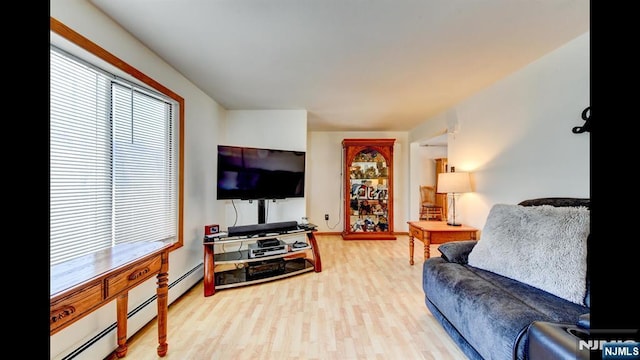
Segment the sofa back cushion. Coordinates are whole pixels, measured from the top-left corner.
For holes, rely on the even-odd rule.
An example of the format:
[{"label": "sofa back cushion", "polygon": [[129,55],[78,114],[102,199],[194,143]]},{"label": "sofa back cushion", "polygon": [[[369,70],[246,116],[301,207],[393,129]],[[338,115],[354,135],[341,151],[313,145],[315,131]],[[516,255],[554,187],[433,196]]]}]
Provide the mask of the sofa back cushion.
[{"label": "sofa back cushion", "polygon": [[[557,197],[545,197],[543,198],[538,198],[525,200],[520,202],[519,205],[526,206],[532,206],[549,205],[559,207],[585,207],[590,210],[590,198]],[[584,303],[587,307],[590,307],[590,274],[588,265],[590,262],[589,257],[591,253],[588,250],[587,257],[586,289],[586,293]],[[587,240],[587,250],[590,246],[591,237],[589,233]]]},{"label": "sofa back cushion", "polygon": [[586,206],[570,207],[557,207],[549,205],[530,206],[495,204],[490,211],[483,229],[481,238],[468,256],[469,265],[508,277],[538,288],[577,304],[584,305],[587,285],[587,239],[590,231],[589,210]]}]

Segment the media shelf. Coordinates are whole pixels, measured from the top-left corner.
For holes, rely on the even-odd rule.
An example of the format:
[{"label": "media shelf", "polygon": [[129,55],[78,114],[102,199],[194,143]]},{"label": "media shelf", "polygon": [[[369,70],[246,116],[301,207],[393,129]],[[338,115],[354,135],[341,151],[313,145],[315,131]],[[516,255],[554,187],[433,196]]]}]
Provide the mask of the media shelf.
[{"label": "media shelf", "polygon": [[291,256],[296,253],[306,250],[310,250],[311,246],[309,245],[303,248],[292,249],[286,253],[275,255],[269,256],[265,256],[254,258],[249,257],[249,250],[238,250],[215,254],[214,260],[217,265],[228,263],[242,263],[262,261],[266,260],[282,258],[284,256]]},{"label": "media shelf", "polygon": [[215,289],[222,289],[255,284],[287,277],[312,271],[314,270],[314,265],[309,259],[297,258],[299,259],[283,260],[280,271],[280,263],[276,269],[269,267],[262,273],[259,269],[252,273],[249,267],[243,267],[215,273]]},{"label": "media shelf", "polygon": [[[313,271],[321,272],[321,263],[320,254],[314,234],[316,227],[310,224],[300,228],[278,233],[263,234],[259,236],[238,236],[230,237],[226,235],[204,238],[204,296],[211,296],[218,290],[267,282]],[[258,242],[276,238],[280,244],[284,244],[284,249],[282,253],[251,257],[249,248]],[[293,247],[293,241],[294,237],[306,237],[304,247]],[[228,246],[236,247],[234,249],[224,249]],[[216,249],[223,250],[216,253]],[[302,242],[295,240],[298,244]]]}]

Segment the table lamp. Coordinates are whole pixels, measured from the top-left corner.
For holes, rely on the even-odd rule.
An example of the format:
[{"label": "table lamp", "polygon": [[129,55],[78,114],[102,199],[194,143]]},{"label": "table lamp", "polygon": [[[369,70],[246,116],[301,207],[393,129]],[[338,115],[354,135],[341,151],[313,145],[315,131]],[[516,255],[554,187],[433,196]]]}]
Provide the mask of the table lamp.
[{"label": "table lamp", "polygon": [[439,193],[446,193],[451,196],[452,218],[447,224],[451,226],[461,226],[461,224],[456,222],[456,213],[455,207],[456,197],[460,193],[471,192],[470,177],[468,172],[451,172],[447,173],[442,173],[438,174],[437,191]]}]

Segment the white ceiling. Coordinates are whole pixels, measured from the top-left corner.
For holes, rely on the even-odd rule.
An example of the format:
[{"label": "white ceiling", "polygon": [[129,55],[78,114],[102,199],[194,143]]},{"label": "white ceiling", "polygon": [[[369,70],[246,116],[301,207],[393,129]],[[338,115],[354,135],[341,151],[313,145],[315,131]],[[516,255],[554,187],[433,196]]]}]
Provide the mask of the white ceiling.
[{"label": "white ceiling", "polygon": [[162,0],[89,0],[225,108],[230,110],[303,109],[308,111],[308,131],[406,131],[528,64],[589,30],[590,0]]}]

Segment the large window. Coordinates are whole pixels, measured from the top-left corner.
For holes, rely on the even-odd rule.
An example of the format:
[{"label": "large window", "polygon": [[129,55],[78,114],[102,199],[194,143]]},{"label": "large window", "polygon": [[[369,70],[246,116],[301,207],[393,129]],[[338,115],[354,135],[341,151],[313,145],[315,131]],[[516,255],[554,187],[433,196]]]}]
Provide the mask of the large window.
[{"label": "large window", "polygon": [[78,58],[52,45],[50,52],[50,266],[55,264],[122,243],[165,240],[179,241],[181,229],[179,198],[181,194],[179,185],[180,153],[179,141],[180,121],[179,102],[161,93],[122,78]]}]

